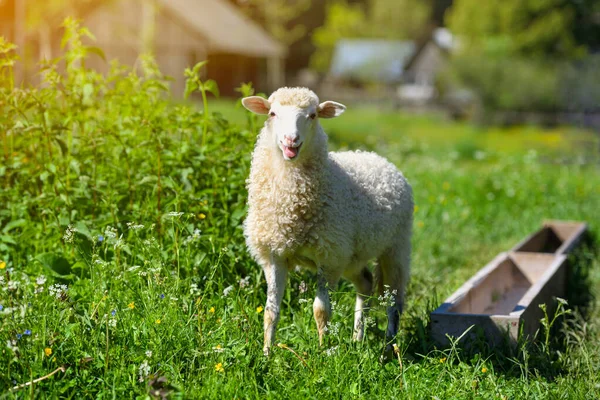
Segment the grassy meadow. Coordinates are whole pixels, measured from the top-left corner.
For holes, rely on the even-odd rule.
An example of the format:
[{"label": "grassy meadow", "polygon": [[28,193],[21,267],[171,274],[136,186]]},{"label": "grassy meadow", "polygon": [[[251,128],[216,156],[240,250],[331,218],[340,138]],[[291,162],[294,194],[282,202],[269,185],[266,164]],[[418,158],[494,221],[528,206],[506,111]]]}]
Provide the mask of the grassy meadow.
[{"label": "grassy meadow", "polygon": [[[311,272],[292,272],[284,299],[276,346],[269,360],[262,355],[262,314],[267,291],[261,271],[246,252],[241,226],[246,210],[245,181],[257,132],[263,119],[250,116],[230,101],[208,100],[208,114],[194,104],[169,102],[165,80],[150,59],[144,59],[139,75],[114,63],[107,77],[83,68],[87,49],[80,43],[85,31],[68,23],[69,50],[60,61],[65,71],[50,63],[41,74],[44,84],[30,88],[13,88],[8,62],[0,67],[0,221],[0,398],[436,398],[545,398],[591,399],[600,398],[600,257],[595,250],[600,201],[600,170],[597,164],[579,162],[598,144],[598,137],[580,129],[525,127],[503,129],[478,127],[433,116],[351,106],[341,118],[321,122],[330,136],[332,149],[361,148],[378,151],[398,165],[413,186],[416,204],[412,276],[398,340],[400,358],[382,365],[378,360],[383,346],[384,309],[374,297],[365,341],[351,342],[354,289],[344,281],[332,294],[334,313],[325,346],[319,347],[311,308],[316,286]],[[570,296],[562,317],[551,323],[549,340],[521,344],[518,348],[490,348],[481,340],[467,350],[456,346],[440,348],[428,338],[429,312],[488,261],[539,227],[544,218],[589,221],[593,236],[573,260]],[[0,56],[9,59],[11,53],[5,43]],[[202,81],[189,88],[203,91]]]}]

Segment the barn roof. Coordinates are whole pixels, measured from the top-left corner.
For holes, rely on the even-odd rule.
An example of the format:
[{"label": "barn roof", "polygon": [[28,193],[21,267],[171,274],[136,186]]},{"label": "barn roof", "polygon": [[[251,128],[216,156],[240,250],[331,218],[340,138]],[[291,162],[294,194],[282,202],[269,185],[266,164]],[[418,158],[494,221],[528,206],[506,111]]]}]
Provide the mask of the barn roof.
[{"label": "barn roof", "polygon": [[161,4],[189,27],[194,29],[208,41],[209,51],[240,54],[257,57],[284,57],[288,50],[265,31],[257,24],[246,17],[234,6],[224,1],[218,0],[160,0]]}]

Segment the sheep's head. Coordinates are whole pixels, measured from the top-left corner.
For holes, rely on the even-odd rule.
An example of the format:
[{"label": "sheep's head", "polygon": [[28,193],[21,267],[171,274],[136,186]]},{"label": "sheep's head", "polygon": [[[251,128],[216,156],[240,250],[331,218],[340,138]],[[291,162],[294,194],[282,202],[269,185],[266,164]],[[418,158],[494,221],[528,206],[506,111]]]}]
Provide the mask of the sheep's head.
[{"label": "sheep's head", "polygon": [[332,118],[338,116],[344,112],[346,107],[340,103],[329,101],[320,103],[315,93],[305,88],[280,88],[271,95],[268,100],[257,96],[247,97],[241,100],[245,108],[254,113],[262,115],[269,115],[266,125],[272,134],[273,144],[281,150],[284,161],[298,160],[301,149],[309,147],[318,126],[318,118]]}]

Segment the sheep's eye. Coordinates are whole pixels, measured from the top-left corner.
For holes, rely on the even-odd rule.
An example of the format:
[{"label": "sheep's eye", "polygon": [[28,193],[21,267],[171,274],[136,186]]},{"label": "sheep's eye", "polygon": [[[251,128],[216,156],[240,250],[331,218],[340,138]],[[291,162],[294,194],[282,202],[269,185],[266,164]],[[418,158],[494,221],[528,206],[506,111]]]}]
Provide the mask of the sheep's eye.
[{"label": "sheep's eye", "polygon": [[274,117],[276,115],[274,111],[271,111],[269,114],[270,117]]},{"label": "sheep's eye", "polygon": [[310,118],[313,119],[317,118],[316,117],[316,113],[312,113],[311,115],[310,113]]}]

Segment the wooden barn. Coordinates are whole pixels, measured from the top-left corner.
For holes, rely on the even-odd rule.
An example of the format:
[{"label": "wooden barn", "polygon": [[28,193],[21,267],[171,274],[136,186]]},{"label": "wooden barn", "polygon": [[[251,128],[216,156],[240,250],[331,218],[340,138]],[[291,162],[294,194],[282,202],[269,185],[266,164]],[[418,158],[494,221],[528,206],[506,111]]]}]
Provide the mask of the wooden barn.
[{"label": "wooden barn", "polygon": [[[60,39],[62,32],[59,27],[63,18],[69,14],[76,14],[97,38],[95,45],[103,49],[108,60],[117,59],[123,64],[134,65],[141,53],[153,51],[162,72],[173,78],[172,89],[174,96],[181,96],[184,89],[184,69],[202,60],[209,60],[205,77],[215,79],[223,95],[235,95],[234,89],[242,82],[253,81],[257,87],[273,89],[284,84],[284,60],[288,50],[259,26],[244,15],[234,6],[224,0],[110,0],[91,2],[83,1],[76,7],[71,7],[49,16],[34,30],[25,30],[23,22],[27,14],[27,1],[33,4],[32,0],[0,0],[0,34],[19,45],[25,66],[30,66],[42,59],[56,57],[60,51]],[[96,57],[87,64],[103,72],[108,69],[108,63]],[[20,71],[20,76],[25,79],[34,79],[33,74]]]}]

